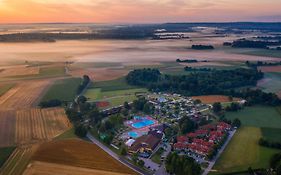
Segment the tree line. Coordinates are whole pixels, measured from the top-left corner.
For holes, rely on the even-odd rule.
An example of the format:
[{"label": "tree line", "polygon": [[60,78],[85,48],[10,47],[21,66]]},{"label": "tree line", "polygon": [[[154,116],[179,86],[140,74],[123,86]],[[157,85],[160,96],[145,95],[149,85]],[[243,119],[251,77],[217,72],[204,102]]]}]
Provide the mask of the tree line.
[{"label": "tree line", "polygon": [[188,96],[211,95],[220,94],[235,97],[240,97],[247,100],[249,105],[255,104],[278,105],[280,104],[280,100],[275,94],[271,93],[266,93],[258,89],[255,90],[250,88],[244,89],[241,87],[252,86],[256,86],[258,80],[262,79],[264,74],[256,69],[246,69],[240,68],[232,70],[214,70],[199,72],[192,72],[187,75],[173,75],[161,74],[158,69],[143,68],[145,69],[139,69],[129,72],[126,78],[128,84],[133,85],[145,87],[152,91],[157,92],[166,92],[177,93]]}]

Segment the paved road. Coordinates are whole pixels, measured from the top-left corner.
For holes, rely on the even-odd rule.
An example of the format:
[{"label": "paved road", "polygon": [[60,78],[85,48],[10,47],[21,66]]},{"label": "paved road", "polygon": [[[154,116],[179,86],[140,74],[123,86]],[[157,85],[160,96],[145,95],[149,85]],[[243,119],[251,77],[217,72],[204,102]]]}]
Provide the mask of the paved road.
[{"label": "paved road", "polygon": [[211,170],[213,167],[215,163],[222,153],[230,141],[234,135],[236,131],[235,129],[234,131],[230,132],[230,134],[228,138],[225,143],[219,151],[215,158],[211,161],[209,162],[209,166],[205,169],[202,175],[208,175],[208,174]]},{"label": "paved road", "polygon": [[88,132],[86,136],[87,138],[106,152],[112,157],[117,160],[121,163],[130,168],[138,173],[142,175],[146,175],[149,174],[143,171],[143,170],[132,164],[125,159],[121,157],[120,157],[106,146],[104,145]]}]

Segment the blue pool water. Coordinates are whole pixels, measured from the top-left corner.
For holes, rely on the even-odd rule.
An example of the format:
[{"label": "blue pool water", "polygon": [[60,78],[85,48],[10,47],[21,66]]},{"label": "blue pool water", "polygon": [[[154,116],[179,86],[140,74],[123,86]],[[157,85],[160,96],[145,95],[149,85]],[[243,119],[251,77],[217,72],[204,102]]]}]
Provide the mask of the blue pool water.
[{"label": "blue pool water", "polygon": [[144,118],[142,119],[138,122],[132,124],[131,126],[137,129],[145,127],[151,125],[153,125],[155,122],[152,120],[146,119]]},{"label": "blue pool water", "polygon": [[131,132],[128,132],[128,135],[133,138],[137,138],[138,137],[138,133],[133,131],[129,131]]}]

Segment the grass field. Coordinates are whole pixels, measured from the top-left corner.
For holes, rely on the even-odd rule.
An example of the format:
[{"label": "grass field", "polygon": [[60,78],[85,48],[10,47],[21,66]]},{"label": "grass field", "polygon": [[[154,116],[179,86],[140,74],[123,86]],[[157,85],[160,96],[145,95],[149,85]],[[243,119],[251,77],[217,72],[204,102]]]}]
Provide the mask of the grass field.
[{"label": "grass field", "polygon": [[40,146],[40,147],[33,157],[34,161],[46,162],[51,163],[60,164],[78,167],[94,169],[126,174],[136,174],[136,173],[113,158],[97,146],[97,145],[77,139],[68,139],[66,140],[54,141],[46,143]]},{"label": "grass field", "polygon": [[236,118],[239,118],[244,126],[266,127],[269,128],[281,128],[281,116],[277,109],[277,108],[272,107],[260,106],[255,106],[253,107],[246,107],[242,110],[238,112],[226,112],[225,117],[228,119],[232,120]]},{"label": "grass field", "polygon": [[254,127],[241,127],[234,136],[230,142],[226,149],[216,163],[213,169],[218,172],[210,174],[217,174],[233,172],[237,172],[241,171],[246,170],[251,166],[253,168],[267,168],[269,164],[269,160],[272,155],[278,152],[278,150],[262,147],[258,145],[258,140],[262,137],[262,133],[260,128]]},{"label": "grass field", "polygon": [[88,89],[85,95],[91,101],[106,101],[110,103],[110,107],[121,105],[125,102],[125,101],[130,102],[136,99],[137,99],[136,94],[136,93],[140,93],[147,92],[147,89],[142,88],[134,89],[120,90],[106,91],[102,91],[102,89],[100,88],[95,88],[93,89]]},{"label": "grass field", "polygon": [[53,139],[56,140],[62,140],[66,139],[79,138],[75,135],[74,130],[75,132],[74,128],[72,128],[68,130],[58,136]]},{"label": "grass field", "polygon": [[136,88],[135,86],[128,85],[126,81],[125,77],[120,78],[115,80],[105,81],[98,82],[94,82],[90,88],[99,88],[103,91],[107,91],[120,90],[125,90],[129,89]]},{"label": "grass field", "polygon": [[281,129],[269,128],[261,128],[261,130],[263,138],[265,138],[265,139],[270,141],[281,142]]},{"label": "grass field", "polygon": [[15,149],[17,147],[3,147],[5,148],[0,148],[0,169],[4,163],[12,153]]},{"label": "grass field", "polygon": [[81,82],[81,78],[72,78],[68,79],[62,80],[57,80],[54,84],[54,85],[49,88],[47,92],[41,100],[41,101],[45,101],[54,99],[58,99],[62,101],[72,101],[75,97],[77,92],[78,86],[79,86]]},{"label": "grass field", "polygon": [[136,93],[140,93],[147,92],[147,89],[137,87],[128,85],[124,77],[115,80],[98,82],[94,82],[91,87],[86,91],[85,95],[89,100],[90,101],[94,102],[99,101],[106,101],[110,103],[110,107],[122,105],[125,101],[130,102],[136,99]]},{"label": "grass field", "polygon": [[0,96],[2,96],[4,94],[14,86],[16,84],[3,84],[5,85],[0,85]]}]

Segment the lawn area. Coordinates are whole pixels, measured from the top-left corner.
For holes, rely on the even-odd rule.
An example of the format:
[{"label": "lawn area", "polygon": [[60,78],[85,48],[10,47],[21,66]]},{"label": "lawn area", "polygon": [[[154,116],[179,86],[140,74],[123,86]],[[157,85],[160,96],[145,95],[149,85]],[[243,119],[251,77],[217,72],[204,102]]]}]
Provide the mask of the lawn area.
[{"label": "lawn area", "polygon": [[0,148],[0,167],[2,167],[2,166],[5,162],[15,149],[15,147],[3,147],[5,148]]},{"label": "lawn area", "polygon": [[161,156],[164,151],[165,150],[161,147],[162,148],[159,148],[156,152],[151,158],[152,161],[158,164],[161,164]]},{"label": "lawn area", "polygon": [[241,171],[246,170],[251,166],[253,168],[265,168],[269,166],[269,160],[272,155],[278,152],[278,150],[262,147],[258,145],[258,139],[262,137],[262,132],[260,128],[254,127],[241,127],[234,136],[230,142],[226,149],[220,157],[213,168],[213,169],[218,171],[210,174],[217,174],[233,172],[237,172]]},{"label": "lawn area", "polygon": [[246,107],[242,110],[237,112],[226,112],[225,116],[227,119],[234,120],[235,118],[239,118],[244,126],[266,127],[269,128],[281,128],[281,116],[279,112],[278,113],[278,108],[263,106],[254,106],[252,107]]},{"label": "lawn area", "polygon": [[115,80],[105,81],[97,82],[93,82],[92,86],[89,88],[101,88],[102,91],[110,91],[121,90],[125,90],[129,89],[136,88],[135,86],[128,85],[126,81],[125,77],[123,77]]},{"label": "lawn area", "polygon": [[263,138],[270,141],[281,142],[281,129],[269,128],[261,128]]},{"label": "lawn area", "polygon": [[0,96],[2,96],[4,94],[15,85],[13,84],[4,84],[6,85],[1,85],[0,88]]},{"label": "lawn area", "polygon": [[45,101],[53,99],[58,99],[64,101],[72,101],[75,97],[77,92],[78,86],[79,86],[81,82],[81,78],[69,78],[71,79],[57,80],[53,86],[49,88],[49,89],[42,99],[41,101]]}]

